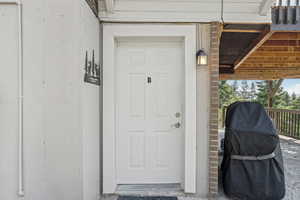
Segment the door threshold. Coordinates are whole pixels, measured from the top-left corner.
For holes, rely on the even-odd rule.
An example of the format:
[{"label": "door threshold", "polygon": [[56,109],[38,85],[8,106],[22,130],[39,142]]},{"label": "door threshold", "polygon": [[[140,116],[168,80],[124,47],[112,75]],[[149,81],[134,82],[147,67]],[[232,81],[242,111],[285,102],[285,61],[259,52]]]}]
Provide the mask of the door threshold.
[{"label": "door threshold", "polygon": [[124,195],[143,196],[180,196],[184,195],[184,192],[181,186],[182,185],[175,183],[177,184],[122,184],[118,185],[116,190],[116,194],[120,195]]}]

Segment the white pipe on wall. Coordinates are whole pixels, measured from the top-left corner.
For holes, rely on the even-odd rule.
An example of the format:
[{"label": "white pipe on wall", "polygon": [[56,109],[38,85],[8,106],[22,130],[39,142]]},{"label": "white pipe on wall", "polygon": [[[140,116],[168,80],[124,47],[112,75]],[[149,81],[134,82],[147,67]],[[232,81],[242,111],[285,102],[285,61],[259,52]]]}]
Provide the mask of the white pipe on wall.
[{"label": "white pipe on wall", "polygon": [[23,197],[24,195],[23,173],[23,41],[22,20],[22,4],[21,0],[16,0],[10,1],[8,0],[4,1],[0,0],[0,5],[2,4],[11,5],[9,4],[16,5],[17,5],[18,9],[18,73],[19,71],[18,78],[19,87],[18,92],[18,124],[19,122],[18,129],[18,191],[17,193],[19,197]]},{"label": "white pipe on wall", "polygon": [[23,165],[23,115],[23,66],[23,40],[22,13],[22,5],[21,0],[17,0],[18,10],[18,17],[19,32],[18,36],[19,50],[19,60],[18,64],[19,70],[19,99],[18,103],[19,107],[19,154],[18,158],[19,162],[18,161],[19,181],[18,194],[20,197],[24,196],[24,191],[23,170],[24,172]]}]

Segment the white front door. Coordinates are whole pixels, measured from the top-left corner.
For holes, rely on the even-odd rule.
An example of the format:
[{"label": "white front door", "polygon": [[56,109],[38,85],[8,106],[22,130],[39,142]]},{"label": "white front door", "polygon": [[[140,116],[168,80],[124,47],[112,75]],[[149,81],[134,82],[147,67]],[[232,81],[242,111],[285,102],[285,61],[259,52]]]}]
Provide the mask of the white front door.
[{"label": "white front door", "polygon": [[117,184],[177,183],[181,183],[184,175],[184,131],[182,118],[184,110],[184,42],[179,38],[169,38],[165,37],[153,38],[140,38],[136,37],[119,39],[116,43],[116,131],[116,152]]}]

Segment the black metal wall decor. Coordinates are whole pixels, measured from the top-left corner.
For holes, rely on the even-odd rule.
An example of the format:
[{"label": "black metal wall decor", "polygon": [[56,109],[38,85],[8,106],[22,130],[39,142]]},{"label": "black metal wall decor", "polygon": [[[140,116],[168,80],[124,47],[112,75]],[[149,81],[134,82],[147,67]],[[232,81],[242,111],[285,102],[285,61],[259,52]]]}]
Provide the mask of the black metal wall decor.
[{"label": "black metal wall decor", "polygon": [[91,9],[97,18],[98,16],[98,0],[86,0],[86,1]]},{"label": "black metal wall decor", "polygon": [[97,64],[95,62],[94,49],[92,55],[92,59],[90,62],[88,59],[88,53],[86,50],[85,61],[85,69],[84,82],[91,83],[91,84],[100,85],[100,66]]}]

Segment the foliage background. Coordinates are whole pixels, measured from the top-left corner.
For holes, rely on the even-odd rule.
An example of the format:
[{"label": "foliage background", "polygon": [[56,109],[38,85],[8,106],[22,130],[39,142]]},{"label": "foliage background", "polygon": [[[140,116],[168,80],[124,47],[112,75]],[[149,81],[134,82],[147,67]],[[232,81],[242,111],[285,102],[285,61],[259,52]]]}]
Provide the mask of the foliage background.
[{"label": "foliage background", "polygon": [[[248,81],[242,80],[244,81],[219,81],[219,97],[220,99],[219,104],[219,108],[227,106],[236,101],[249,101],[258,102],[267,107],[268,93],[268,86],[267,81]],[[291,94],[284,90],[281,85],[276,93],[272,107],[274,108],[289,109],[300,109],[300,96],[297,96],[295,93]]]},{"label": "foliage background", "polygon": [[[268,95],[269,87],[267,81],[249,81],[244,80],[240,81],[219,81],[219,114],[220,126],[223,116],[224,108],[237,101],[245,101],[258,102],[265,106],[263,107],[268,107]],[[300,109],[300,96],[298,96],[294,93],[290,94],[286,91],[285,91],[281,85],[273,98],[273,102],[272,107],[274,108],[287,109],[291,109],[296,110]]]}]

